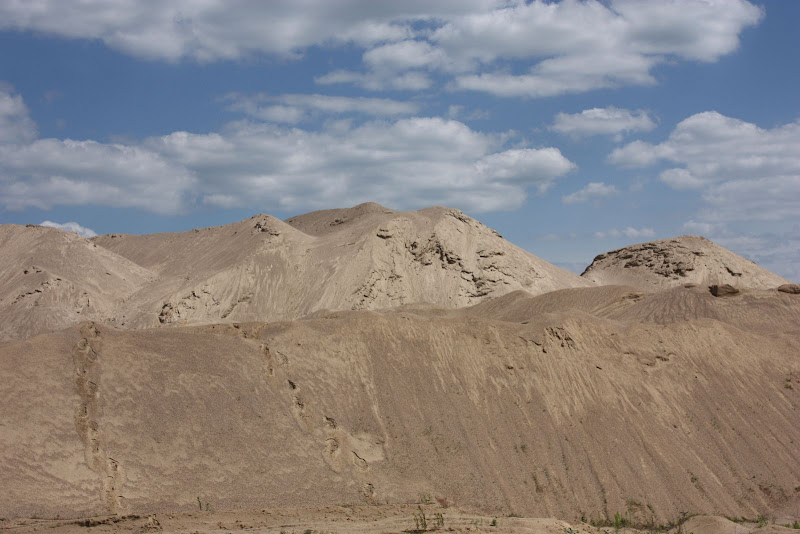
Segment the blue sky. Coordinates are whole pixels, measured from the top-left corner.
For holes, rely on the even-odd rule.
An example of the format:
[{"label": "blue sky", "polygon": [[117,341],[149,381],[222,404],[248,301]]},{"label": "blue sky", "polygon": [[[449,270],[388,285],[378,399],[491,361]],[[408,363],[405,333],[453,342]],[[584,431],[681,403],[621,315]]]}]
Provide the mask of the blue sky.
[{"label": "blue sky", "polygon": [[189,2],[40,1],[0,3],[0,222],[65,224],[84,233],[176,231],[232,222],[262,211],[283,218],[308,211],[374,201],[400,210],[439,204],[460,208],[540,257],[579,272],[598,253],[633,243],[688,233],[704,235],[786,277],[800,280],[800,2],[725,0],[524,2],[471,0],[429,2]]}]

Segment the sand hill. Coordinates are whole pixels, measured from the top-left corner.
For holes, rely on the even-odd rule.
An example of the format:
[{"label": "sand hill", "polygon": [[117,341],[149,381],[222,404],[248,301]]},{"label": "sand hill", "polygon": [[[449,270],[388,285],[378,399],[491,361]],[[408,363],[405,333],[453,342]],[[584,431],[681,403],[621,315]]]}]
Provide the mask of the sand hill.
[{"label": "sand hill", "polygon": [[85,320],[105,320],[116,315],[124,299],[152,281],[155,277],[148,270],[73,233],[40,226],[23,226],[4,224],[0,229],[0,340],[33,335],[41,332],[58,330]]},{"label": "sand hill", "polygon": [[777,287],[789,281],[722,247],[702,237],[686,236],[633,245],[598,255],[581,276],[602,285],[615,284],[627,285],[650,291],[691,283],[706,285],[729,284],[735,287],[764,289]]},{"label": "sand hill", "polygon": [[[402,213],[367,203],[352,209],[315,212],[283,221],[261,215],[230,225],[173,234],[106,236],[88,240],[52,229],[1,226],[0,312],[6,341],[0,341],[0,481],[0,524],[24,533],[43,526],[66,532],[92,524],[101,530],[260,531],[394,532],[410,529],[419,502],[432,518],[443,512],[454,531],[564,533],[570,524],[530,517],[558,517],[591,534],[604,532],[579,521],[609,522],[616,515],[643,528],[699,514],[800,519],[800,360],[800,295],[774,289],[785,281],[707,241],[684,237],[598,258],[581,278],[556,268],[510,244],[477,221],[444,207]],[[696,517],[681,527],[699,534],[750,534],[756,525],[740,526],[719,517]],[[748,290],[720,299],[707,290],[724,265]],[[626,285],[597,285],[588,275],[631,275]],[[99,515],[87,524],[63,519]],[[757,532],[775,534],[783,527],[764,527]],[[665,268],[682,263],[685,276]]]},{"label": "sand hill", "polygon": [[142,235],[107,235],[88,240],[71,233],[48,228],[7,225],[0,226],[0,248],[5,259],[0,276],[0,340],[24,337],[58,329],[90,319],[128,328],[249,321],[272,321],[298,318],[320,310],[375,309],[423,302],[445,308],[463,307],[516,290],[538,294],[562,288],[589,286],[590,282],[546,262],[512,244],[482,224],[457,210],[435,207],[413,212],[396,212],[375,204],[364,204],[353,208],[316,212],[283,221],[263,214],[233,224],[178,233]]},{"label": "sand hill", "polygon": [[157,274],[158,278],[130,299],[123,314],[114,318],[116,324],[130,328],[175,324],[294,319],[319,310],[374,309],[423,302],[447,308],[463,307],[519,289],[538,294],[560,288],[587,286],[591,283],[546,262],[502,239],[497,233],[459,211],[446,208],[431,208],[414,212],[396,212],[375,204],[365,204],[349,209],[316,212],[282,221],[263,214],[231,225],[171,234],[101,236],[93,242]]}]

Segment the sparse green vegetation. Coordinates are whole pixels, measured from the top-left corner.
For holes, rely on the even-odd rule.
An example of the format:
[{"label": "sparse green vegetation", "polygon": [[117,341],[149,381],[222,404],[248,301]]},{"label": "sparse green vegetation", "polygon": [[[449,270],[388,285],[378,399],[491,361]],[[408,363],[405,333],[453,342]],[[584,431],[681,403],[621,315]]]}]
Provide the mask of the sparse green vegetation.
[{"label": "sparse green vegetation", "polygon": [[[652,517],[646,522],[636,521],[630,516],[630,508],[625,514],[615,513],[613,518],[590,518],[588,523],[595,528],[613,527],[618,530],[622,528],[629,528],[648,532],[652,534],[656,532],[668,532],[677,529],[677,534],[687,534],[682,528],[683,523],[694,516],[683,512],[678,520],[672,520],[666,523],[661,524],[657,524]],[[585,515],[582,515],[581,520],[586,522]]]},{"label": "sparse green vegetation", "polygon": [[418,513],[414,513],[415,528],[415,532],[423,532],[427,530],[427,521],[424,510],[423,511],[422,506],[418,506]]},{"label": "sparse green vegetation", "polygon": [[[405,531],[407,532],[416,534],[426,532],[428,531],[428,519],[422,506],[423,505],[418,505],[418,511],[413,514],[415,525],[415,529]],[[438,512],[433,515],[432,526],[431,530],[436,530],[444,528],[444,517],[442,513]]]},{"label": "sparse green vegetation", "polygon": [[614,516],[613,523],[615,530],[619,530],[621,528],[627,527],[629,524],[629,520],[624,516],[616,512]]}]

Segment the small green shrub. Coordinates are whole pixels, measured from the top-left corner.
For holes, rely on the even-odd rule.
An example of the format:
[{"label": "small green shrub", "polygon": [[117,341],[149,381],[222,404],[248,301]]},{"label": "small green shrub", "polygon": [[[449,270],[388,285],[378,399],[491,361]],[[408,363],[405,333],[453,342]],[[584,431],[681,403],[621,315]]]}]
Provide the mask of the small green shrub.
[{"label": "small green shrub", "polygon": [[418,532],[423,532],[427,530],[427,519],[425,515],[424,511],[421,506],[418,506],[418,513],[414,513],[414,519],[416,528],[414,529]]}]

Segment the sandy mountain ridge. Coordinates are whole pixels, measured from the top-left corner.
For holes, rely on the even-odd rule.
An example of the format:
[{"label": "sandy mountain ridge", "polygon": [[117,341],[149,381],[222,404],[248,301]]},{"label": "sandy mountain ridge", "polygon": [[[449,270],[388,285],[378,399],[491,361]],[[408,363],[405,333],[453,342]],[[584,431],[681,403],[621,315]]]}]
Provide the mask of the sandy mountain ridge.
[{"label": "sandy mountain ridge", "polygon": [[649,291],[690,283],[707,284],[730,283],[738,287],[765,289],[785,285],[788,281],[701,237],[686,236],[636,245],[599,255],[579,278],[503,240],[497,233],[457,210],[439,207],[399,213],[372,202],[347,209],[317,211],[282,221],[264,214],[232,224],[177,233],[138,235],[111,234],[87,240],[67,232],[35,226],[0,225],[0,245],[7,260],[0,269],[0,341],[56,330],[89,319],[129,328],[143,328],[166,325],[296,319],[321,310],[376,309],[421,303],[447,308],[466,307],[517,290],[540,294],[559,289],[611,284],[627,285]]},{"label": "sandy mountain ridge", "polygon": [[[161,514],[166,530],[230,531],[246,522],[264,532],[296,531],[317,530],[348,532],[395,532],[414,526],[406,503],[431,502],[429,514],[444,513],[454,531],[544,532],[562,534],[570,525],[553,520],[504,519],[496,530],[487,517],[514,515],[563,518],[590,534],[600,534],[579,519],[607,520],[617,513],[640,526],[675,521],[686,513],[800,520],[800,359],[800,295],[774,290],[786,280],[771,279],[700,242],[708,276],[691,284],[701,267],[670,274],[666,286],[650,283],[645,271],[618,261],[594,272],[638,274],[632,285],[601,285],[556,268],[505,241],[478,222],[446,207],[400,213],[370,203],[346,210],[316,212],[283,221],[261,215],[230,225],[175,234],[82,238],[49,229],[1,226],[2,251],[15,259],[1,270],[0,319],[26,316],[3,331],[18,340],[0,343],[0,400],[0,517]],[[741,294],[717,299],[706,287],[718,255],[736,273]],[[694,534],[748,534],[752,530],[719,518],[694,518]],[[70,284],[70,291],[48,288],[28,296],[23,313],[7,300],[42,283],[30,275]],[[199,500],[218,510],[248,510],[232,525],[224,512],[193,518]],[[120,529],[142,531],[162,528],[133,519]],[[641,253],[667,248],[695,250],[681,238]],[[75,525],[52,523],[67,532]]]},{"label": "sandy mountain ridge", "polygon": [[[350,209],[315,212],[284,221],[262,214],[233,224],[178,233],[139,235],[106,235],[86,241],[70,233],[69,242],[83,242],[87,254],[97,254],[97,265],[117,260],[121,272],[138,268],[138,276],[128,276],[123,285],[111,285],[116,302],[78,312],[70,308],[36,308],[36,298],[24,302],[28,315],[47,315],[42,320],[17,322],[3,330],[4,339],[31,335],[77,323],[88,318],[133,329],[163,325],[296,319],[318,310],[373,309],[423,302],[446,308],[464,307],[517,289],[536,294],[566,287],[585,287],[593,284],[542,260],[502,239],[497,233],[457,210],[437,207],[411,212],[396,212],[370,202]],[[3,250],[16,261],[7,265],[7,275],[0,282],[9,295],[0,302],[0,317],[21,317],[15,298],[31,288],[17,286],[23,268],[33,261],[23,246]],[[96,268],[57,275],[87,291],[105,271]],[[94,263],[73,258],[61,242],[53,242],[50,248],[52,269],[71,268],[71,262]],[[0,234],[14,236],[21,244],[29,233],[33,240],[45,229],[3,225]],[[53,236],[68,234],[48,231]]]}]

